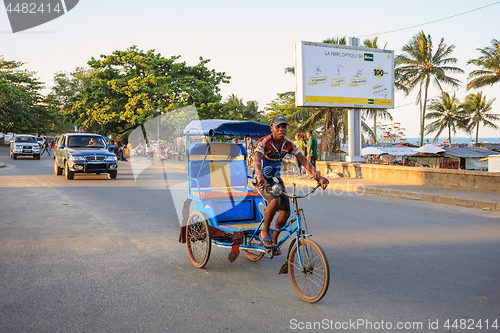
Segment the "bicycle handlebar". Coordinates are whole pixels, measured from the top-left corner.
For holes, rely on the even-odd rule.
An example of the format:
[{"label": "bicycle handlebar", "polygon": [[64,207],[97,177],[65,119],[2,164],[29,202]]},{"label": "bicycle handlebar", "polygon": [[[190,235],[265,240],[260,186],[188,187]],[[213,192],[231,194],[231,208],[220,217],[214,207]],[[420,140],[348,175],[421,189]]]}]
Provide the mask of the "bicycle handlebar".
[{"label": "bicycle handlebar", "polygon": [[[304,198],[308,196],[314,192],[320,187],[321,187],[321,183],[317,182],[319,183],[308,193],[304,195],[299,196],[297,195],[290,195],[284,191],[278,183],[277,184],[278,180],[276,178],[275,180],[275,184],[271,186],[266,186],[264,190],[268,193],[272,193],[276,195],[280,195],[282,194],[292,199],[297,198]],[[257,181],[256,177],[254,177],[252,183],[256,188],[257,186]],[[294,185],[295,187],[295,182]]]},{"label": "bicycle handlebar", "polygon": [[308,196],[317,190],[321,185],[319,182],[316,187],[312,188],[310,192],[304,195],[290,195],[282,190],[280,186],[277,184],[274,185],[270,188],[268,188],[266,189],[268,193],[272,193],[277,195],[281,195],[282,194],[292,199],[297,198],[304,198]]}]

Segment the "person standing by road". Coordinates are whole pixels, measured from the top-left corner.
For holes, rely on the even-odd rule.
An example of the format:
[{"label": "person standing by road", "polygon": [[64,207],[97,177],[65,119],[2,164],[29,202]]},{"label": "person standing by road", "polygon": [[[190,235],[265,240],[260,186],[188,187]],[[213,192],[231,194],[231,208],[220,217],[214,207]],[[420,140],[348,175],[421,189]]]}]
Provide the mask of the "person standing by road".
[{"label": "person standing by road", "polygon": [[316,167],[316,163],[318,154],[317,149],[317,140],[313,135],[311,131],[310,130],[306,132],[308,140],[307,143],[307,158],[314,167]]},{"label": "person standing by road", "polygon": [[[302,154],[307,157],[305,147],[306,145],[304,141],[304,137],[302,133],[298,133],[295,135],[295,139],[294,143]],[[297,157],[295,157],[296,159],[297,170],[297,174],[300,178],[302,175],[302,166],[300,162]]]}]

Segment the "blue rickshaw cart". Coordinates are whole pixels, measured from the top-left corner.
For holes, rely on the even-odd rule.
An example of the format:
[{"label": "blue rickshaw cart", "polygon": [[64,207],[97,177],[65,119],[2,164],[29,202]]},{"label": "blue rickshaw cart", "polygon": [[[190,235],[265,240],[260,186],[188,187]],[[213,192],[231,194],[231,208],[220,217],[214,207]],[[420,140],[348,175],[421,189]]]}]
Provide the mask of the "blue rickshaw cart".
[{"label": "blue rickshaw cart", "polygon": [[[280,229],[285,235],[274,248],[265,247],[259,236],[263,220],[264,200],[249,182],[246,148],[240,143],[215,142],[216,137],[226,136],[226,140],[235,136],[259,138],[271,133],[269,125],[251,121],[211,120],[197,120],[188,124],[183,132],[188,144],[190,136],[206,136],[208,142],[191,144],[186,150],[188,194],[183,206],[181,231],[179,241],[186,244],[189,256],[193,265],[199,268],[205,267],[209,259],[212,244],[231,249],[228,258],[232,263],[242,250],[249,260],[258,261],[264,257],[272,259],[276,255],[281,253],[280,248],[288,238],[292,239],[286,260],[279,273],[288,273],[293,286],[298,295],[304,300],[311,303],[319,301],[328,289],[330,273],[327,260],[321,248],[312,240],[307,232],[303,210],[298,208],[297,200],[314,192],[318,186],[305,195],[299,196],[295,195],[295,183],[292,195],[288,195],[292,201],[292,213],[286,225]],[[279,188],[273,188],[281,195]]]}]

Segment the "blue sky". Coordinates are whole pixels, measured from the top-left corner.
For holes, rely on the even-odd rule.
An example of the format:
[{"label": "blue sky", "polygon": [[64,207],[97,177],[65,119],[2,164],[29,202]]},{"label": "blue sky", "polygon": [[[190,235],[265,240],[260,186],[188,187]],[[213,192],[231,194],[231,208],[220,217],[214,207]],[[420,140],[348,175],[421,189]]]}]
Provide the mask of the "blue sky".
[{"label": "blue sky", "polygon": [[[45,24],[20,33],[12,34],[6,12],[0,9],[0,52],[6,59],[26,62],[25,68],[37,72],[37,76],[50,87],[54,73],[58,71],[72,71],[78,66],[84,66],[90,58],[135,45],[143,50],[154,49],[164,56],[181,55],[181,59],[191,65],[196,64],[200,56],[211,61],[208,66],[232,76],[231,84],[221,85],[223,98],[233,93],[245,101],[256,99],[261,109],[274,99],[277,93],[295,90],[295,77],[284,73],[285,67],[294,65],[294,44],[299,41],[321,41],[329,37],[359,36],[409,27],[461,13],[496,2],[494,0],[458,1],[441,0],[399,1],[264,1],[157,1],[153,0],[133,1],[114,1],[81,0],[75,8],[61,17]],[[421,30],[431,35],[436,45],[443,36],[447,44],[454,44],[456,48],[453,54],[460,61],[455,65],[465,70],[466,74],[455,76],[465,83],[469,72],[475,68],[465,65],[466,60],[480,56],[476,49],[488,46],[493,38],[500,39],[500,27],[497,23],[500,12],[500,3],[486,8],[440,22],[387,34],[379,34],[379,43],[399,54],[402,46]],[[396,121],[406,128],[406,137],[418,137],[418,107],[413,104],[416,94],[406,97],[396,92],[395,101],[396,108],[390,111]],[[481,89],[488,98],[499,98],[493,105],[494,113],[500,113],[500,85]],[[500,131],[482,129],[479,136],[500,138]],[[462,100],[466,93],[464,88],[456,92]],[[438,95],[438,88],[432,87],[430,96]]]}]

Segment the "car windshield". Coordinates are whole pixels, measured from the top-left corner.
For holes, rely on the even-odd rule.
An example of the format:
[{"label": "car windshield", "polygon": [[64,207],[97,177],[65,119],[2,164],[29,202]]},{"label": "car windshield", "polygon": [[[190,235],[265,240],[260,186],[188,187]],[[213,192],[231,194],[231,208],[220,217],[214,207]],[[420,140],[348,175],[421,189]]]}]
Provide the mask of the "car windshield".
[{"label": "car windshield", "polygon": [[70,136],[68,139],[68,147],[73,148],[103,148],[105,147],[105,143],[102,137],[96,136]]},{"label": "car windshield", "polygon": [[15,143],[37,143],[36,139],[33,137],[28,137],[20,136],[15,138]]}]

